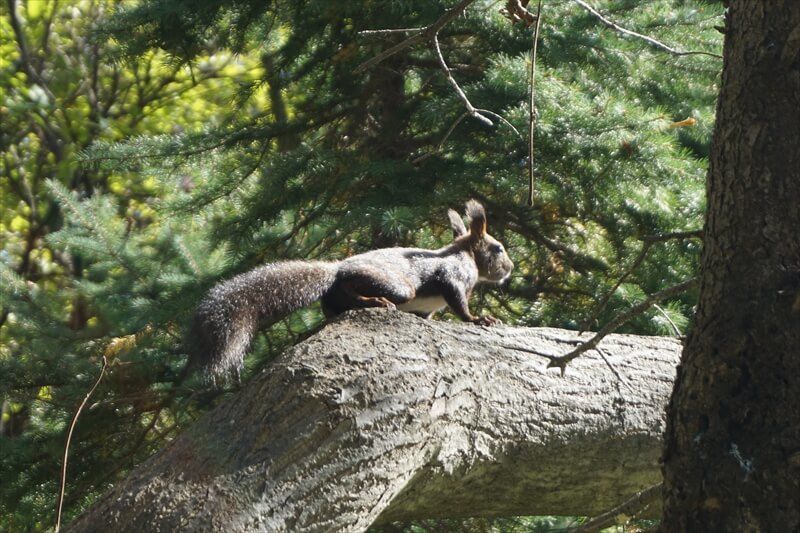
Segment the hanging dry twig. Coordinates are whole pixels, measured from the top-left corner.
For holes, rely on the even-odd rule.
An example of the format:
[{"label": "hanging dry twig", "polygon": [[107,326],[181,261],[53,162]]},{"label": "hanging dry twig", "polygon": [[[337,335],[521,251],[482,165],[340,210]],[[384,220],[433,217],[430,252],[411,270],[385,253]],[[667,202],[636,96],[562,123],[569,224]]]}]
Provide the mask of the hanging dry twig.
[{"label": "hanging dry twig", "polygon": [[529,184],[528,206],[533,206],[534,200],[534,158],[535,136],[536,108],[535,110],[535,81],[538,39],[541,20],[541,12],[542,2],[539,0],[535,20],[535,25],[533,35],[533,42],[531,56],[530,81],[529,123],[529,147],[528,162]]},{"label": "hanging dry twig", "polygon": [[96,381],[87,393],[73,416],[69,428],[65,445],[62,467],[55,528],[56,533],[60,530],[61,519],[63,507],[63,503],[65,491],[68,457],[71,439],[78,419],[87,402],[98,386],[105,374],[108,364],[108,359],[104,354],[102,357],[102,366],[101,371]]},{"label": "hanging dry twig", "polygon": [[583,0],[572,0],[595,17],[606,26],[622,34],[634,37],[643,40],[652,47],[659,50],[664,51],[676,56],[699,55],[704,55],[717,58],[722,59],[722,55],[703,51],[684,51],[673,48],[653,38],[622,27],[608,19]]}]

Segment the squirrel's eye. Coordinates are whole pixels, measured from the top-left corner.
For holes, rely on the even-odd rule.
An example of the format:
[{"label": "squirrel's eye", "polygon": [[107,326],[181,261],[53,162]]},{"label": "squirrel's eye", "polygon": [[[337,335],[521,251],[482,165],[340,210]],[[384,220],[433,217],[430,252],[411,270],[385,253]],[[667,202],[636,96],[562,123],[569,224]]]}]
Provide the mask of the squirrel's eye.
[{"label": "squirrel's eye", "polygon": [[492,247],[493,251],[497,253],[502,253],[503,251],[503,247],[501,244],[497,244]]}]

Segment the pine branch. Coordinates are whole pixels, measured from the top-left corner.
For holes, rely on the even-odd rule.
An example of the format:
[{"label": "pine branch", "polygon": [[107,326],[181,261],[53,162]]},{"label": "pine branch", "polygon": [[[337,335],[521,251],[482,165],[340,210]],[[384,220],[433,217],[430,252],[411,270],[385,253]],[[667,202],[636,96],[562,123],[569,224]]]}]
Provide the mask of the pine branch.
[{"label": "pine branch", "polygon": [[588,329],[610,300],[616,291],[627,278],[642,262],[646,256],[652,244],[651,242],[645,242],[640,252],[636,258],[620,277],[614,285],[606,294],[599,304],[595,308],[591,315],[584,320],[578,333],[581,334]]}]

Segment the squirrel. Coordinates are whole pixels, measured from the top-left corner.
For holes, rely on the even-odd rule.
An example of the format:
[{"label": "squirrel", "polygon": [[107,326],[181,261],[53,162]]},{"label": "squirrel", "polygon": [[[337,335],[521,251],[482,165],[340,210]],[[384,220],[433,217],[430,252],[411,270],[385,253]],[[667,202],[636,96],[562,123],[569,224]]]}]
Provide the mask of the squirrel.
[{"label": "squirrel", "polygon": [[320,300],[324,314],[329,318],[351,309],[371,307],[397,309],[428,318],[447,305],[460,319],[479,325],[492,326],[501,322],[492,316],[475,316],[469,311],[468,298],[478,281],[500,284],[508,279],[514,266],[501,243],[487,233],[487,218],[483,206],[474,199],[466,203],[466,215],[469,220],[469,232],[458,213],[450,209],[447,214],[455,238],[448,246],[434,250],[397,247],[373,250],[336,262],[314,261],[289,261],[270,263],[221,282],[211,288],[196,308],[187,340],[190,356],[187,368],[200,367],[213,382],[232,373],[238,381],[244,358],[257,331],[278,321],[294,311]]}]

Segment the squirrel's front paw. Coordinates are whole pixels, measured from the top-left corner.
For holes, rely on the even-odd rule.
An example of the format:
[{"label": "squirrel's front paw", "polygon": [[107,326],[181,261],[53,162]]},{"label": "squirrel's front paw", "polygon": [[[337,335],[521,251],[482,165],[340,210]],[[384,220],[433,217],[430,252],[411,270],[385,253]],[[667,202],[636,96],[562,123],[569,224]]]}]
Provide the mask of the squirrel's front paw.
[{"label": "squirrel's front paw", "polygon": [[489,315],[484,316],[476,317],[472,322],[477,325],[486,326],[491,326],[502,325],[502,321],[494,317]]}]

